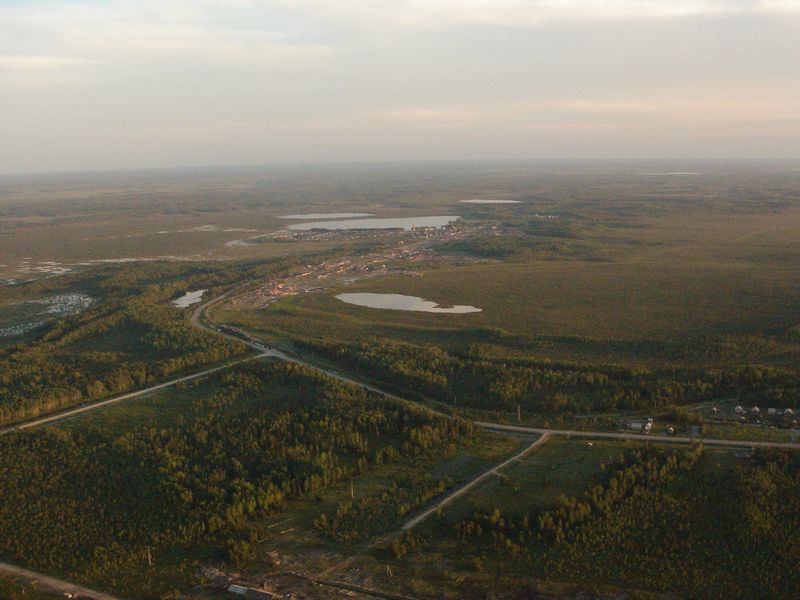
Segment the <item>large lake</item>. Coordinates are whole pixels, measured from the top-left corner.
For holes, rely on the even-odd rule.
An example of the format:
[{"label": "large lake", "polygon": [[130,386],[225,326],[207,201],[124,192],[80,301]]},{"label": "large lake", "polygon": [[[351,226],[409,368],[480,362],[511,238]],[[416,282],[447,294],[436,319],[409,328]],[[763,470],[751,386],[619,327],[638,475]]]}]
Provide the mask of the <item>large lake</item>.
[{"label": "large lake", "polygon": [[442,308],[435,302],[425,300],[419,297],[397,294],[365,293],[343,293],[335,297],[341,301],[351,304],[373,308],[438,313],[461,314],[479,312],[483,309],[465,305],[457,305],[447,308]]},{"label": "large lake", "polygon": [[400,229],[409,230],[415,227],[442,227],[459,219],[459,216],[428,216],[424,217],[356,219],[329,221],[317,221],[290,225],[287,229],[306,231],[314,229],[333,230],[378,229]]},{"label": "large lake", "polygon": [[299,214],[279,216],[280,219],[294,219],[298,220],[307,219],[342,219],[362,217],[368,217],[375,216],[374,213],[343,212],[341,213],[317,213]]}]

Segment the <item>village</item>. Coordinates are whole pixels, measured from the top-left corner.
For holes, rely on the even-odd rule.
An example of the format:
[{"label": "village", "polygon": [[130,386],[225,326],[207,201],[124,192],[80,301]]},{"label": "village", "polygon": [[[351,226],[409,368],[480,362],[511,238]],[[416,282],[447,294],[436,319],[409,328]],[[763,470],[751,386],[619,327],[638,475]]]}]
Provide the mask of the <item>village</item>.
[{"label": "village", "polygon": [[743,427],[771,431],[776,435],[781,435],[779,431],[788,432],[788,441],[795,442],[800,438],[797,412],[791,408],[761,408],[755,405],[747,406],[730,401],[722,401],[711,403],[705,403],[691,408],[668,411],[659,417],[660,423],[656,428],[656,419],[652,417],[634,417],[620,421],[619,426],[620,431],[638,432],[645,436],[657,431],[669,435],[681,434],[695,436],[707,433],[709,428]]},{"label": "village", "polygon": [[[437,243],[462,239],[471,232],[468,228],[452,226],[440,228],[428,227],[412,229],[403,233],[396,246],[361,256],[327,260],[315,265],[308,265],[289,274],[285,278],[270,280],[258,287],[252,292],[232,300],[230,305],[249,305],[265,309],[282,297],[316,292],[335,284],[349,284],[363,279],[391,274],[400,274],[418,277],[422,272],[407,268],[414,264],[432,261],[434,250],[433,246]],[[353,231],[312,231],[291,233],[292,238],[298,235],[320,236],[326,240],[360,239],[399,234],[397,230]],[[349,235],[357,236],[350,239]]]}]

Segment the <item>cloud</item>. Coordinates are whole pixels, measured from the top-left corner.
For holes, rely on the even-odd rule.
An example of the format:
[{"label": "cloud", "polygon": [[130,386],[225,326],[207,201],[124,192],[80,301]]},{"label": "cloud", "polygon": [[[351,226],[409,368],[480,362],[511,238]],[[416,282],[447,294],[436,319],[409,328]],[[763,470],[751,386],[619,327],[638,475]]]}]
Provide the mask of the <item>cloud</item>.
[{"label": "cloud", "polygon": [[405,122],[432,123],[441,123],[464,122],[486,118],[488,110],[476,108],[468,109],[457,107],[403,107],[401,108],[390,108],[377,111],[371,116],[377,120],[383,120]]},{"label": "cloud", "polygon": [[[139,56],[164,56],[173,53],[195,53],[198,58],[206,57],[224,60],[248,60],[255,57],[277,61],[321,55],[330,50],[326,44],[309,39],[298,24],[279,11],[270,9],[268,3],[256,3],[246,0],[216,0],[157,2],[153,0],[113,0],[103,3],[90,2],[52,3],[29,2],[0,7],[0,20],[3,24],[3,34],[0,38],[0,54],[57,55],[67,51],[81,56],[87,62],[109,62],[119,58],[126,59]],[[29,52],[19,52],[20,46]]]},{"label": "cloud", "polygon": [[800,103],[800,0],[344,0],[19,0],[0,2],[0,170],[44,169],[328,159],[506,156],[598,155],[615,157],[636,147],[656,156],[670,139],[671,149],[703,147],[708,154],[753,153],[757,147],[800,155],[800,138],[795,139]]},{"label": "cloud", "polygon": [[285,0],[286,5],[351,20],[382,20],[410,26],[440,26],[449,24],[499,26],[536,26],[559,21],[610,21],[671,19],[712,16],[800,13],[800,0],[392,0],[365,0],[343,3],[332,3],[326,0]]},{"label": "cloud", "polygon": [[0,69],[18,71],[54,71],[64,69],[101,65],[106,63],[102,61],[71,57],[59,56],[25,55],[0,55]]},{"label": "cloud", "polygon": [[762,0],[756,3],[756,9],[760,11],[772,13],[800,13],[800,0]]}]

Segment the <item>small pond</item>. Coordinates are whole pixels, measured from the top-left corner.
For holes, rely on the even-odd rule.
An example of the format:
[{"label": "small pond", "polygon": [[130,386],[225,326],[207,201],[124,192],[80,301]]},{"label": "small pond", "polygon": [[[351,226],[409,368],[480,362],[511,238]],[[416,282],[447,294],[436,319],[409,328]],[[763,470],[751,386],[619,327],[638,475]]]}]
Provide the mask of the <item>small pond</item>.
[{"label": "small pond", "polygon": [[202,289],[204,290],[199,290],[185,293],[184,295],[172,301],[173,305],[179,308],[186,308],[201,301],[203,294],[208,290]]}]

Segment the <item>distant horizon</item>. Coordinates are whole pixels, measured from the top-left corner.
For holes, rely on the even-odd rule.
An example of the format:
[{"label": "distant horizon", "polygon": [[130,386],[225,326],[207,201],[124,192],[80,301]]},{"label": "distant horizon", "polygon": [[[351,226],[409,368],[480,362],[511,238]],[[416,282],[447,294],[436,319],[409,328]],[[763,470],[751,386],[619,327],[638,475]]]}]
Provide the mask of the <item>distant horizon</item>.
[{"label": "distant horizon", "polygon": [[[245,170],[290,167],[341,167],[407,165],[445,165],[490,164],[495,163],[529,165],[541,164],[626,165],[682,165],[688,169],[693,165],[785,165],[790,166],[796,164],[800,169],[800,157],[774,158],[751,158],[702,157],[704,158],[432,158],[426,159],[340,160],[299,161],[228,164],[196,164],[130,167],[80,168],[57,170],[0,171],[0,178],[71,175],[156,173],[160,172]],[[695,174],[687,171],[686,175]]]}]

